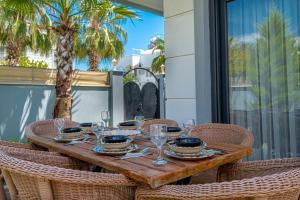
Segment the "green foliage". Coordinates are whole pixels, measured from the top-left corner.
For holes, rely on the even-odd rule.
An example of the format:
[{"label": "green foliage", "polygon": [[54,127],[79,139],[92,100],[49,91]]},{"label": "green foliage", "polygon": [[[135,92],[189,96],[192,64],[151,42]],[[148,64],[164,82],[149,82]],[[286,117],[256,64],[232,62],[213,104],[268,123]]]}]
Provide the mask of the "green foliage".
[{"label": "green foliage", "polygon": [[5,60],[0,60],[0,67],[3,66],[8,66],[9,65],[7,61]]},{"label": "green foliage", "polygon": [[159,55],[153,59],[151,66],[151,70],[156,73],[164,73],[165,71],[165,64],[166,60],[165,53],[165,44],[164,39],[157,37],[153,40],[152,40],[149,46],[149,48],[151,48],[153,53],[158,50],[159,50],[160,54],[161,55]]},{"label": "green foliage", "polygon": [[269,12],[269,16],[262,23],[258,25],[258,30],[259,36],[257,39],[255,44],[244,43],[240,44],[236,44],[232,41],[229,41],[230,47],[229,53],[230,75],[233,79],[242,79],[244,83],[250,83],[251,85],[250,89],[255,96],[255,101],[249,103],[252,109],[273,110],[284,112],[294,109],[295,103],[299,102],[300,98],[298,91],[299,89],[299,70],[300,68],[298,52],[295,46],[295,37],[292,35],[287,22],[278,10],[274,8]]},{"label": "green foliage", "polygon": [[20,64],[19,62],[20,67],[27,68],[41,68],[46,69],[48,68],[48,64],[43,61],[39,61],[29,60],[29,58],[27,57],[21,57]]},{"label": "green foliage", "polygon": [[130,73],[126,75],[123,79],[123,84],[125,84],[129,82],[137,80],[136,79],[136,77],[134,73]]},{"label": "green foliage", "polygon": [[50,20],[43,10],[37,10],[34,3],[30,1],[6,0],[0,0],[0,41],[1,45],[10,47],[14,47],[15,51],[20,51],[15,56],[20,56],[25,49],[27,47],[42,54],[47,54],[51,50],[52,44],[53,35],[50,27]]},{"label": "green foliage", "polygon": [[100,72],[109,72],[110,71],[108,66],[106,66],[100,70],[102,71]]},{"label": "green foliage", "polygon": [[[26,68],[37,68],[46,69],[48,68],[48,64],[46,62],[42,61],[39,61],[31,60],[27,57],[23,56],[20,58],[19,67]],[[0,66],[7,66],[10,64],[5,60],[0,60]]]},{"label": "green foliage", "polygon": [[87,56],[90,56],[91,50],[97,52],[99,61],[105,60],[118,59],[122,57],[124,53],[124,46],[127,41],[127,35],[126,31],[122,28],[123,23],[129,20],[138,19],[136,12],[122,5],[113,3],[109,0],[102,0],[97,10],[93,10],[93,12],[89,12],[86,17],[87,22],[81,27],[80,36],[76,38],[75,47],[75,52],[78,58],[83,59]]}]

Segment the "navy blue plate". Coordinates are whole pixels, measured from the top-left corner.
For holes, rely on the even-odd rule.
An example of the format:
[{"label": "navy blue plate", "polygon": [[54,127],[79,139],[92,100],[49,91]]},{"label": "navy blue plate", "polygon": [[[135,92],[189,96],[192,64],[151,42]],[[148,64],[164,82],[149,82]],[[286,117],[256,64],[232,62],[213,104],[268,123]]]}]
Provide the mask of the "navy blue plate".
[{"label": "navy blue plate", "polygon": [[80,126],[83,127],[91,127],[92,125],[92,123],[81,123]]},{"label": "navy blue plate", "polygon": [[64,128],[62,132],[65,133],[71,133],[80,132],[83,130],[81,128],[77,127],[73,127],[71,128]]},{"label": "navy blue plate", "polygon": [[198,138],[186,137],[188,138],[176,138],[174,141],[175,144],[179,147],[195,147],[203,145],[203,141]]},{"label": "navy blue plate", "polygon": [[167,127],[167,132],[179,132],[183,130],[179,127]]},{"label": "navy blue plate", "polygon": [[119,126],[136,126],[136,121],[126,121],[128,122],[123,122],[119,123]]},{"label": "navy blue plate", "polygon": [[121,143],[125,142],[129,139],[128,136],[122,135],[113,135],[109,136],[105,136],[102,140],[103,142],[108,143]]}]

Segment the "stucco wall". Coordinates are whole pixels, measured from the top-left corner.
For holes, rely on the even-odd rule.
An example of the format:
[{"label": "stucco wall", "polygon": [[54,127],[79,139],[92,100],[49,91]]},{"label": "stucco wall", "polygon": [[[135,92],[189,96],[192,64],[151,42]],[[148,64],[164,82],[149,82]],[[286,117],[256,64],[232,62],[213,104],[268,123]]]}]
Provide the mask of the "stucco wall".
[{"label": "stucco wall", "polygon": [[199,1],[195,0],[164,0],[165,32],[166,58],[167,56],[166,67],[166,117],[172,119],[179,121],[183,121],[187,119],[196,119],[198,123],[211,122],[211,92],[210,75],[209,20],[209,0],[203,0]]},{"label": "stucco wall", "polygon": [[[16,140],[24,138],[24,129],[26,125],[34,121],[52,118],[52,115],[55,98],[55,91],[54,86],[44,86],[22,85],[0,85],[0,139]],[[100,111],[109,109],[109,98],[110,88],[73,86],[73,99],[72,120],[80,122],[85,122],[96,121],[101,119]]]}]

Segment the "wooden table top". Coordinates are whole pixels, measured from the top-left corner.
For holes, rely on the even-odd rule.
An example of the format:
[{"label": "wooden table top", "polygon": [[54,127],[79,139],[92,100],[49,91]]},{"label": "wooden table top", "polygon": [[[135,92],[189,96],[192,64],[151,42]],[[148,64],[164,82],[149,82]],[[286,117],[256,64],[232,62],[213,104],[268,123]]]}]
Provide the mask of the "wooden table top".
[{"label": "wooden table top", "polygon": [[[182,161],[164,156],[168,163],[163,166],[155,166],[151,163],[155,158],[157,153],[151,154],[145,157],[136,158],[132,158],[124,160],[116,159],[115,157],[96,154],[91,150],[95,145],[95,136],[89,143],[71,145],[67,146],[62,143],[58,143],[53,140],[53,135],[43,135],[39,136],[34,134],[28,134],[27,137],[30,142],[36,145],[47,148],[52,151],[55,151],[104,168],[120,173],[138,182],[148,185],[153,188],[172,183],[218,166],[233,162],[241,159],[252,153],[252,149],[249,147],[245,147],[240,145],[226,144],[208,144],[209,148],[224,150],[225,155],[216,155],[210,158],[197,161]],[[156,148],[149,140],[139,137],[133,141],[141,148],[150,147],[152,152],[156,152]]]}]

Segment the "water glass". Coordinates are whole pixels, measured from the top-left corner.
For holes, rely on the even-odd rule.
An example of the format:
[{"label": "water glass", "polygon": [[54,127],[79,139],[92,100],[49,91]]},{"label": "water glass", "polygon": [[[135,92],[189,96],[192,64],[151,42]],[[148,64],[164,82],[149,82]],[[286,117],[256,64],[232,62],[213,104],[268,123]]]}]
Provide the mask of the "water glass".
[{"label": "water glass", "polygon": [[62,139],[62,132],[64,128],[65,123],[64,118],[55,118],[54,121],[54,126],[56,127],[58,139]]},{"label": "water glass", "polygon": [[162,152],[163,146],[167,141],[167,126],[162,124],[152,124],[154,125],[150,125],[150,134],[151,142],[156,145],[156,146],[158,150],[158,154],[156,160],[154,161],[153,162],[154,165],[165,165],[167,162],[163,159]]},{"label": "water glass", "polygon": [[101,147],[101,136],[103,133],[105,129],[105,126],[103,122],[96,122],[92,123],[92,130],[96,137],[96,146],[97,148]]},{"label": "water glass", "polygon": [[105,123],[105,127],[108,128],[108,123],[110,119],[110,112],[108,111],[102,111],[101,114],[101,118]]},{"label": "water glass", "polygon": [[191,120],[188,120],[184,122],[183,123],[183,128],[187,131],[187,135],[190,136],[190,135],[193,130],[195,126],[195,120],[193,119],[189,119]]},{"label": "water glass", "polygon": [[136,115],[138,116],[135,116],[134,120],[135,120],[137,124],[136,125],[137,130],[142,134],[143,128],[142,129],[144,122],[144,116],[140,115]]}]

